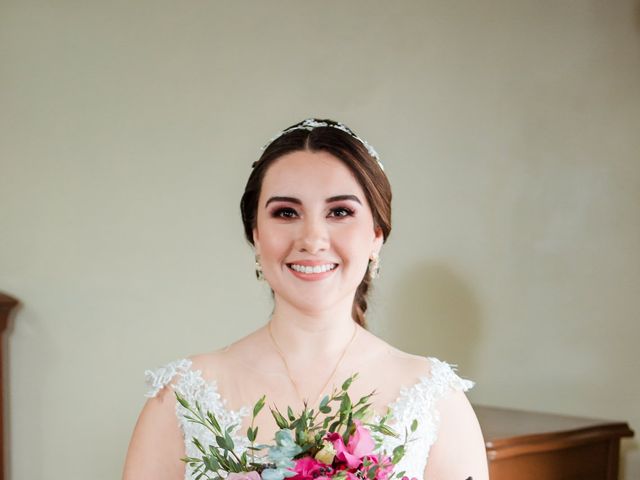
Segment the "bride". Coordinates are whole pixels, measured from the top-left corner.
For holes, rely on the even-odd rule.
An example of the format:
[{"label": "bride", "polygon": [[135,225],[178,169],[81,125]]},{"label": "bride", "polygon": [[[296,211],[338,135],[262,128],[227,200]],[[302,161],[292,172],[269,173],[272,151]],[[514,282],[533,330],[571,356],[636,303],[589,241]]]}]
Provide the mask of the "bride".
[{"label": "bride", "polygon": [[[199,426],[185,420],[173,391],[213,412],[224,427],[236,424],[232,437],[240,453],[248,444],[246,433],[251,421],[251,408],[264,393],[268,404],[286,412],[287,405],[300,412],[306,399],[311,409],[356,371],[358,375],[348,392],[355,400],[376,390],[370,400],[377,419],[390,411],[390,426],[400,433],[418,418],[417,439],[409,445],[398,467],[410,478],[423,479],[486,480],[488,475],[484,441],[474,412],[464,393],[474,384],[457,376],[446,362],[400,351],[366,329],[367,293],[379,270],[379,253],[391,230],[391,188],[375,149],[344,125],[330,120],[307,119],[284,130],[267,144],[259,160],[254,164],[240,204],[246,238],[255,248],[257,279],[267,282],[273,293],[274,309],[263,327],[223,348],[176,361],[146,374],[150,391],[131,438],[124,469],[124,480],[192,479],[191,470],[179,459],[198,454],[190,439],[197,436],[203,445],[216,443]],[[260,411],[253,424],[258,427],[256,443],[271,443],[278,428],[268,408]]]}]

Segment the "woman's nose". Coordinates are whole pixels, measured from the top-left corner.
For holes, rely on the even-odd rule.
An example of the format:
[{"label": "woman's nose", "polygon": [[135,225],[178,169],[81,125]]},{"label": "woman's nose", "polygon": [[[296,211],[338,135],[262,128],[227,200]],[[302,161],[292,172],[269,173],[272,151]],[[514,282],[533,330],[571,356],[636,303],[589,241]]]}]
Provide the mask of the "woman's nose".
[{"label": "woman's nose", "polygon": [[299,239],[299,250],[314,254],[320,251],[327,249],[329,244],[329,238],[326,224],[321,220],[308,218],[303,223],[301,233]]}]

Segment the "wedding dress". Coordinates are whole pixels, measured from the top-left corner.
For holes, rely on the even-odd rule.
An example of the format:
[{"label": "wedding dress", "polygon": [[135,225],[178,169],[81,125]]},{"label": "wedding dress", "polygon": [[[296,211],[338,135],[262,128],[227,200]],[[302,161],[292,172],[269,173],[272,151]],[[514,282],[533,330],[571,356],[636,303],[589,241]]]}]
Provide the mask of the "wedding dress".
[{"label": "wedding dress", "polygon": [[[387,424],[400,434],[400,438],[388,436],[384,438],[381,448],[390,454],[394,447],[403,443],[405,428],[409,433],[413,419],[418,419],[418,427],[413,435],[415,440],[407,444],[404,456],[393,471],[405,471],[406,476],[422,480],[430,449],[437,439],[439,422],[438,401],[452,391],[466,391],[475,385],[472,381],[460,378],[454,371],[455,366],[431,357],[423,357],[430,364],[429,375],[418,378],[416,382],[402,387],[396,399],[388,405],[392,414]],[[231,437],[235,445],[235,451],[240,456],[250,444],[244,432],[240,430],[243,419],[251,414],[252,405],[243,406],[235,411],[227,407],[227,399],[220,394],[216,380],[205,380],[200,370],[192,368],[192,361],[188,359],[181,359],[172,362],[163,367],[145,372],[146,381],[150,389],[146,396],[154,397],[164,388],[169,386],[184,397],[193,406],[197,400],[203,410],[213,412],[223,429],[235,424],[231,432]],[[200,425],[191,422],[184,418],[185,409],[176,401],[176,414],[184,437],[186,456],[199,457],[199,452],[192,441],[195,436],[204,445],[216,445],[215,440],[209,431]],[[192,480],[190,467],[185,467],[185,480]],[[375,423],[381,419],[381,415],[377,414],[372,418]]]}]

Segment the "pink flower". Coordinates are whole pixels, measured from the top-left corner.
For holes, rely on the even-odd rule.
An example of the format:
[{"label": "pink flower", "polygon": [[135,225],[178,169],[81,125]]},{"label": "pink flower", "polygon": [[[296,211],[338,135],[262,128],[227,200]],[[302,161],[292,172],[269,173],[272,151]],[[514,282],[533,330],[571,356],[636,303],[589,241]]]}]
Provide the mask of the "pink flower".
[{"label": "pink flower", "polygon": [[333,472],[333,468],[323,463],[318,461],[312,457],[308,456],[295,460],[294,470],[297,474],[289,480],[328,480]]},{"label": "pink flower", "polygon": [[368,429],[364,428],[359,420],[353,420],[356,427],[355,431],[350,437],[346,446],[345,446],[341,435],[336,432],[329,433],[326,438],[333,443],[336,454],[338,460],[346,463],[348,468],[357,468],[362,462],[362,458],[367,455],[371,455],[375,446],[375,443]]},{"label": "pink flower", "polygon": [[404,476],[403,475],[402,480],[418,480],[416,479],[418,478],[414,477],[409,478],[408,476]]},{"label": "pink flower", "polygon": [[227,480],[261,480],[260,474],[256,471],[251,471],[249,472],[231,472],[226,476]]},{"label": "pink flower", "polygon": [[[393,469],[394,465],[391,461],[390,457],[386,456],[372,455],[368,455],[367,458],[371,461],[371,465],[367,467],[365,473],[366,473],[372,468],[376,465],[379,465],[375,475],[375,480],[387,480],[389,476],[393,473]],[[404,478],[401,480],[410,480]],[[411,480],[416,480],[415,478]]]}]

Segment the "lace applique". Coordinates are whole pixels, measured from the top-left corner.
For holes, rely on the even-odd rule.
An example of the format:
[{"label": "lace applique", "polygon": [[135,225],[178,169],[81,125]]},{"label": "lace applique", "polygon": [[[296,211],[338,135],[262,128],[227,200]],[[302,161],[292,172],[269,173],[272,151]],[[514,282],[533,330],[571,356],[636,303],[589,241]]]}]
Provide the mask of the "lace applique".
[{"label": "lace applique", "polygon": [[[457,367],[432,357],[428,357],[431,367],[429,376],[422,376],[417,383],[409,387],[403,387],[396,401],[388,405],[392,413],[389,424],[399,435],[399,439],[389,436],[383,438],[381,449],[390,454],[395,447],[403,443],[405,435],[405,429],[414,440],[407,445],[405,455],[396,466],[396,471],[405,471],[405,475],[412,478],[422,479],[427,462],[430,449],[437,439],[440,416],[436,407],[439,400],[452,390],[459,390],[466,391],[474,386],[474,382],[458,377],[454,369]],[[414,419],[418,419],[418,429],[412,434],[410,430],[411,424]],[[380,421],[381,415],[374,415],[375,421]]]},{"label": "lace applique", "polygon": [[[427,357],[431,367],[429,376],[422,376],[416,384],[401,388],[398,398],[388,406],[392,413],[389,424],[399,434],[400,438],[384,437],[380,448],[390,454],[396,446],[403,442],[405,430],[415,439],[408,445],[404,456],[396,467],[396,471],[405,471],[406,476],[422,480],[430,448],[436,442],[440,418],[436,406],[438,401],[452,391],[466,391],[473,387],[474,382],[460,378],[455,372],[455,366],[431,357]],[[151,389],[145,396],[154,397],[177,376],[173,389],[182,395],[194,406],[197,400],[204,411],[212,411],[224,430],[231,425],[230,435],[235,445],[236,452],[241,455],[250,444],[246,436],[238,432],[242,423],[242,419],[250,414],[250,407],[244,406],[236,411],[227,409],[226,400],[218,393],[216,380],[208,381],[202,378],[201,370],[191,370],[192,360],[181,359],[155,370],[147,370],[144,375]],[[215,440],[210,432],[200,425],[187,421],[184,417],[186,410],[176,401],[176,414],[184,436],[186,456],[198,456],[199,452],[191,440],[194,436],[204,445],[215,444]],[[412,435],[409,428],[414,418],[418,420],[418,428]],[[185,467],[185,480],[192,480],[190,469]],[[381,420],[381,415],[373,415],[373,422]]]},{"label": "lace applique", "polygon": [[191,365],[191,361],[186,359],[182,359],[170,363],[163,367],[153,370],[147,370],[144,372],[147,385],[152,388],[145,395],[146,397],[153,398],[158,394],[160,390],[170,383],[170,382],[177,373],[183,375],[187,372]]},{"label": "lace applique", "polygon": [[[215,380],[208,382],[203,379],[201,370],[191,370],[192,360],[182,359],[171,363],[154,371],[145,371],[147,383],[153,388],[148,392],[147,397],[155,397],[162,388],[168,385],[177,374],[178,378],[172,388],[181,395],[193,406],[198,402],[203,412],[210,411],[215,415],[222,429],[232,427],[229,432],[235,446],[235,451],[240,455],[246,450],[250,443],[247,437],[238,433],[242,423],[242,419],[251,413],[246,405],[237,411],[229,410],[226,406],[226,400],[219,394]],[[186,456],[197,457],[201,454],[192,442],[192,438],[198,438],[202,445],[217,445],[212,433],[201,425],[188,421],[185,417],[187,410],[176,401],[176,415],[184,436]],[[189,467],[185,466],[185,480],[191,480],[191,472]]]}]

